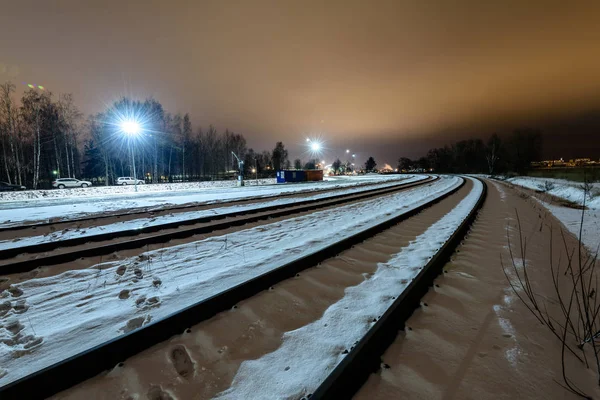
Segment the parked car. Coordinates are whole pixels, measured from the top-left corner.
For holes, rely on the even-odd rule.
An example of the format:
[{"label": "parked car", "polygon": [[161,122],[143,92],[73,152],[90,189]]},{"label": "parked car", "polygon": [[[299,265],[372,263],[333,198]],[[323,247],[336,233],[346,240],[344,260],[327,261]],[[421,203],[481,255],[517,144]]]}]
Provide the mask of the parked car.
[{"label": "parked car", "polygon": [[[117,185],[134,185],[136,184],[136,180],[134,178],[130,177],[119,177],[117,180]],[[142,180],[138,179],[137,182],[138,185],[146,183]]]},{"label": "parked car", "polygon": [[73,188],[78,187],[85,188],[89,186],[92,186],[92,183],[88,181],[79,180],[74,178],[59,178],[52,182],[52,187],[61,189],[68,188]]},{"label": "parked car", "polygon": [[0,191],[11,191],[26,190],[26,187],[21,185],[11,184],[10,184],[6,182],[0,182]]}]

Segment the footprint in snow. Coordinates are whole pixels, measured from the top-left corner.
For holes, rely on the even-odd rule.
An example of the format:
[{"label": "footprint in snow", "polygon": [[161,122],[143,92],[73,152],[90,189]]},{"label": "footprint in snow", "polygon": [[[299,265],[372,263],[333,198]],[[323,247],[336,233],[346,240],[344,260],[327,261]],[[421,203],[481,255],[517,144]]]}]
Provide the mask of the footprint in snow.
[{"label": "footprint in snow", "polygon": [[13,297],[18,297],[22,295],[23,293],[23,291],[19,288],[14,286],[10,286],[7,290],[11,295]]},{"label": "footprint in snow", "polygon": [[136,329],[140,328],[143,324],[146,318],[144,317],[137,317],[128,321],[125,326],[120,329],[125,333],[128,333]]},{"label": "footprint in snow", "polygon": [[37,348],[40,347],[43,342],[43,338],[30,334],[26,334],[26,328],[18,319],[13,319],[5,323],[0,324],[0,344],[3,344],[12,350],[11,355],[14,358],[18,358],[33,351]]},{"label": "footprint in snow", "polygon": [[136,307],[140,308],[141,309],[146,310],[160,306],[160,298],[156,296],[155,296],[148,298],[147,297],[142,295],[138,297],[135,301]]},{"label": "footprint in snow", "polygon": [[177,345],[171,350],[170,355],[170,360],[178,374],[183,377],[187,377],[193,375],[195,368],[194,364],[190,357],[186,347],[182,345]]},{"label": "footprint in snow", "polygon": [[18,299],[13,307],[15,313],[17,314],[21,314],[25,312],[29,309],[29,306],[24,299]]},{"label": "footprint in snow", "polygon": [[9,301],[5,301],[1,303],[0,304],[0,317],[2,317],[8,313],[11,308],[11,302]]},{"label": "footprint in snow", "polygon": [[148,400],[176,400],[171,395],[163,390],[160,386],[156,386],[152,385],[149,390],[147,394],[147,396]]},{"label": "footprint in snow", "polygon": [[150,315],[146,315],[148,316],[142,316],[134,318],[128,321],[125,326],[119,329],[125,333],[128,333],[141,327],[146,324],[150,322],[152,318]]}]

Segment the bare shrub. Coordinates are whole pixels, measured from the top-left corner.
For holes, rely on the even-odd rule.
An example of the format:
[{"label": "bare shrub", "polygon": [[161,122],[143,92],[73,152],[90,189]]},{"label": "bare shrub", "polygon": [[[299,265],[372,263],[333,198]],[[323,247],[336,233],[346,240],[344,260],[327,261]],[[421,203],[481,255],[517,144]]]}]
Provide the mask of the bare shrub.
[{"label": "bare shrub", "polygon": [[[578,372],[569,370],[565,361],[567,356],[573,356],[586,367],[593,370],[600,386],[600,344],[596,342],[600,335],[600,301],[598,297],[598,275],[596,269],[597,254],[591,255],[586,252],[582,243],[582,229],[586,211],[582,211],[581,223],[577,248],[569,248],[564,231],[560,227],[559,231],[566,258],[553,259],[553,237],[554,229],[550,225],[550,264],[548,270],[552,275],[553,293],[539,293],[534,290],[530,276],[530,267],[527,260],[527,237],[524,236],[518,211],[516,215],[518,234],[518,243],[512,243],[507,225],[507,236],[510,259],[505,263],[501,256],[503,271],[514,293],[533,315],[542,324],[560,341],[562,348],[560,361],[563,381],[560,385],[569,391],[583,398],[592,398],[573,383],[572,377]],[[559,305],[559,313],[549,314],[546,304],[547,298]]]},{"label": "bare shrub", "polygon": [[584,192],[584,196],[587,200],[591,200],[595,198],[599,193],[600,192],[600,188],[596,188],[594,184],[590,181],[586,179],[584,183],[581,187]]},{"label": "bare shrub", "polygon": [[548,192],[554,189],[555,188],[555,184],[553,182],[549,181],[544,181],[544,183],[542,185],[541,183],[537,185],[537,186],[539,190],[540,191],[544,193]]}]

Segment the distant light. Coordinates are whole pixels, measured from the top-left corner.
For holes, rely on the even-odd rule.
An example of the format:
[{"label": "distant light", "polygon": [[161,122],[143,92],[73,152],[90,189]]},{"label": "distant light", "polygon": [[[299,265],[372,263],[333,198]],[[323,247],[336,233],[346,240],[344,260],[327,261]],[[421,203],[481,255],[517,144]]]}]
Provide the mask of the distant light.
[{"label": "distant light", "polygon": [[350,153],[350,150],[348,149],[347,148],[346,153]]},{"label": "distant light", "polygon": [[126,120],[121,123],[121,128],[126,134],[131,135],[136,135],[140,133],[141,129],[140,125],[138,122],[131,120]]},{"label": "distant light", "polygon": [[306,138],[306,142],[310,142],[310,138]]},{"label": "distant light", "polygon": [[35,88],[34,85],[30,84],[27,85],[27,86],[32,89]]},{"label": "distant light", "polygon": [[256,172],[256,169],[254,168],[252,168],[251,172],[254,173]]},{"label": "distant light", "polygon": [[311,149],[316,152],[320,150],[321,148],[321,147],[320,143],[314,142],[311,145]]},{"label": "distant light", "polygon": [[354,154],[352,154],[352,157],[355,158],[357,156]]},{"label": "distant light", "polygon": [[58,173],[58,171],[54,170],[53,173],[55,175],[59,174]]},{"label": "distant light", "polygon": [[41,90],[45,90],[44,86],[38,85],[38,88]]}]

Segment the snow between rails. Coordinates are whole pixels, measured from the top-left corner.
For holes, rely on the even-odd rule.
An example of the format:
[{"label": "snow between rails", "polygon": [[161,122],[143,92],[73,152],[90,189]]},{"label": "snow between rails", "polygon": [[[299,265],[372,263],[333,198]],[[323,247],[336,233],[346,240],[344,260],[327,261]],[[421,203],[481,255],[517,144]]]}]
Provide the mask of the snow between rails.
[{"label": "snow between rails", "polygon": [[447,177],[433,183],[409,190],[248,229],[191,243],[144,253],[137,257],[100,264],[90,269],[69,271],[59,275],[46,278],[33,279],[11,286],[0,295],[0,385],[4,385],[40,369],[169,315],[179,310],[289,262],[323,248],[336,241],[413,209],[457,187],[461,183],[457,177]]},{"label": "snow between rails", "polygon": [[242,362],[230,388],[216,397],[222,399],[297,399],[313,392],[344,357],[342,353],[363,337],[373,324],[373,319],[383,314],[393,302],[392,296],[398,296],[435,253],[451,236],[468,215],[476,204],[483,190],[483,183],[474,179],[474,187],[458,206],[428,229],[386,263],[380,263],[376,272],[370,279],[346,290],[345,297],[327,309],[321,319],[296,330],[284,334],[283,342],[279,349],[256,360]]}]

